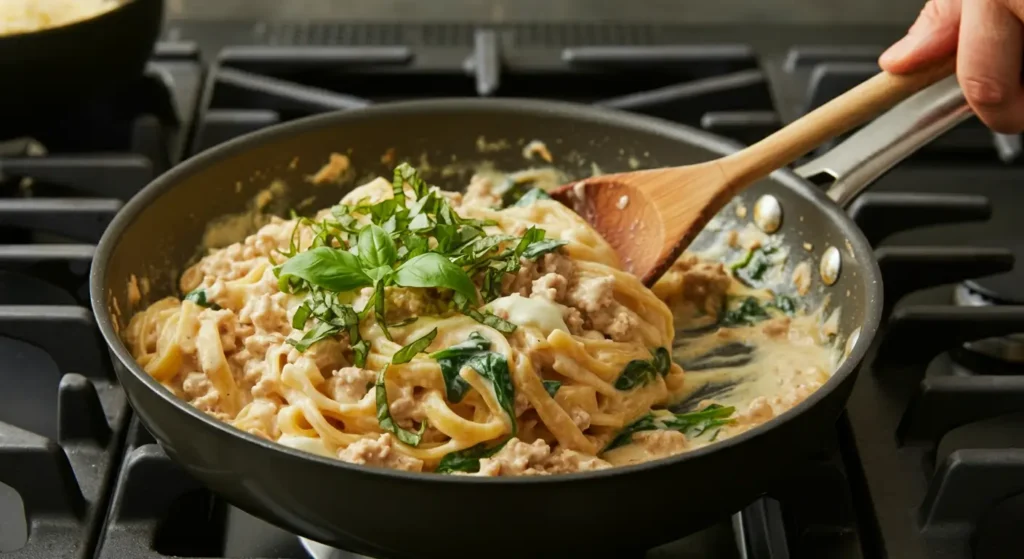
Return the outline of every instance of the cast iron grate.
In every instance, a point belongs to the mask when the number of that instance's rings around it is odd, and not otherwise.
[[[120,206],[182,152],[184,134],[194,110],[200,76],[197,48],[185,45],[161,44],[145,75],[125,89],[95,103],[35,119],[30,126],[0,124],[0,268],[0,380],[6,388],[0,394],[0,556],[20,559],[90,557],[106,507],[129,413],[89,307],[86,281],[96,242]]]

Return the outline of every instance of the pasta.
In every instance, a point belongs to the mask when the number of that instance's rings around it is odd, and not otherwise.
[[[212,251],[182,275],[180,289],[186,296],[161,299],[133,316],[124,336],[138,364],[179,398],[240,430],[301,450],[354,463],[405,470],[474,475],[552,474],[597,469],[656,458],[711,442],[721,432],[739,432],[803,398],[755,402],[759,409],[736,413],[735,408],[706,400],[687,414],[664,409],[694,391],[681,367],[670,358],[676,333],[673,309],[694,304],[679,285],[651,290],[621,269],[615,251],[577,215],[535,188],[502,209],[498,184],[477,176],[464,196],[427,186],[408,165],[400,165],[392,182],[379,178],[350,192],[335,206],[307,219],[273,220],[243,242]],[[813,372],[798,375],[811,390],[826,380],[823,350],[803,359]],[[666,285],[682,283],[695,267],[686,257],[665,278]],[[706,298],[735,288],[728,275],[723,284],[699,292]]]

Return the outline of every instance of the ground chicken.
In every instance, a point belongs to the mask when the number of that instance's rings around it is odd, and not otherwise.
[[[376,375],[373,371],[356,367],[345,367],[334,371],[325,384],[325,392],[331,399],[341,403],[356,403],[362,399],[373,385]]]
[[[423,461],[403,454],[394,449],[395,443],[394,437],[389,433],[385,433],[376,438],[364,438],[339,451],[338,455],[341,460],[356,464],[417,472],[423,471]]]

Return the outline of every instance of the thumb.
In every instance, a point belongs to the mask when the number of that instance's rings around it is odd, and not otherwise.
[[[886,71],[899,74],[913,71],[952,54],[956,49],[961,10],[961,0],[929,0],[907,34],[883,53],[879,60],[880,66]]]

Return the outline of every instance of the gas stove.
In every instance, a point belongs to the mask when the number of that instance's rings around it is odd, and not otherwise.
[[[0,130],[0,380],[7,389],[0,392],[0,557],[24,559],[63,557],[107,559],[189,557],[341,559],[353,555],[309,542],[248,515],[213,496],[169,460],[129,411],[88,308],[85,279],[95,243],[122,203],[154,176],[185,157],[244,133],[303,116],[400,99],[446,96],[541,97],[602,105],[683,122],[749,144],[878,71],[874,60],[899,27],[777,27],[568,24],[537,25],[229,23],[209,21],[171,24],[144,77],[103,103],[41,118],[31,130]],[[1024,423],[1024,341],[1024,270],[1014,257],[1024,258],[1024,229],[1016,218],[1024,203],[1020,137],[995,135],[968,121],[891,172],[849,209],[875,247],[885,282],[888,323],[862,369],[848,408],[820,453],[767,495],[711,528],[646,553],[646,558],[904,558],[1017,557],[1024,538],[1016,528],[1024,521]]]

